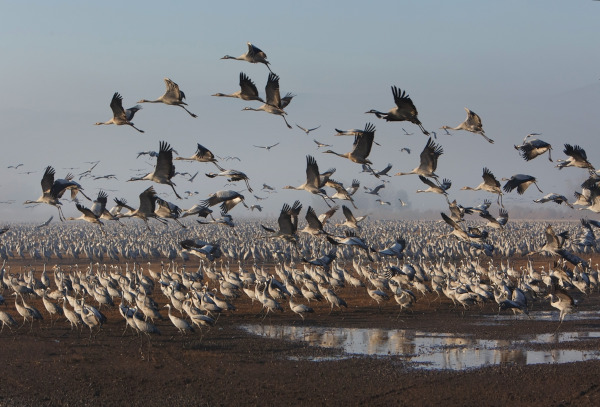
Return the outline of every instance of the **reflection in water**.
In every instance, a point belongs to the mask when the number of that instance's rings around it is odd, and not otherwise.
[[[458,370],[509,363],[522,365],[548,363],[565,363],[600,359],[600,352],[596,351],[564,350],[533,351],[524,349],[526,344],[552,344],[565,343],[600,337],[600,332],[563,332],[556,334],[543,334],[524,338],[516,341],[502,340],[486,340],[446,333],[436,333],[406,330],[305,327],[299,327],[264,325],[244,325],[243,329],[250,333],[265,337],[304,342],[312,346],[340,349],[348,355],[397,356],[415,364],[417,368]],[[315,361],[339,360],[340,358],[315,358],[304,359]]]

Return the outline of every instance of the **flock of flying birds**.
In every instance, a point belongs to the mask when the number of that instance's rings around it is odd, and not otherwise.
[[[465,215],[476,214],[487,221],[485,227],[502,230],[508,222],[509,214],[502,201],[503,195],[515,191],[522,195],[532,184],[540,191],[535,177],[523,173],[501,179],[503,186],[489,168],[483,168],[481,183],[474,187],[464,186],[462,190],[484,191],[496,195],[500,214],[497,218],[489,212],[492,202],[486,199],[483,204],[473,207],[464,206],[449,198],[452,181],[436,174],[438,161],[444,152],[435,132],[427,131],[419,119],[416,107],[405,90],[392,85],[391,89],[395,106],[386,112],[373,109],[364,112],[389,122],[408,122],[416,125],[427,138],[416,167],[409,172],[398,172],[394,176],[417,175],[426,188],[415,192],[442,194],[448,206],[448,213],[441,213],[442,220],[447,223],[451,234],[459,241],[491,256],[494,252],[494,244],[485,228],[465,227]],[[48,165],[41,180],[42,194],[37,200],[27,200],[25,204],[48,204],[56,207],[60,220],[82,220],[102,226],[104,221],[120,222],[125,218],[136,217],[144,221],[149,231],[149,218],[164,224],[171,220],[186,228],[179,220],[187,216],[197,216],[208,220],[198,220],[199,224],[214,223],[235,227],[230,211],[240,203],[250,210],[262,210],[260,205],[247,205],[241,192],[230,190],[217,191],[187,210],[159,197],[152,185],[140,193],[137,207],[129,205],[125,199],[115,198],[113,208],[108,209],[108,194],[101,190],[89,208],[76,199],[80,195],[92,202],[72,173],[61,179],[55,177],[55,169]],[[298,186],[285,185],[284,189],[303,190],[323,200],[330,210],[320,215],[310,205],[305,214],[306,225],[302,230],[298,227],[302,205],[299,199],[291,204],[284,203],[277,220],[277,228],[262,225],[266,238],[277,239],[296,245],[299,231],[324,238],[335,247],[323,257],[305,261],[317,266],[327,267],[335,257],[335,248],[341,245],[358,248],[367,260],[373,261],[373,249],[358,234],[360,223],[367,215],[356,216],[347,205],[342,206],[346,230],[344,235],[335,235],[325,230],[326,222],[339,210],[338,200],[346,201],[357,211],[354,195],[360,190],[360,182],[356,179],[347,187],[332,178],[336,168],[321,172],[314,156],[306,155],[306,181]],[[249,194],[253,192],[249,178],[243,171],[223,168],[216,156],[207,148],[198,143],[195,154],[183,158],[165,141],[161,141],[158,150],[138,153],[157,158],[154,170],[142,176],[132,177],[127,181],[148,181],[169,186],[178,199],[182,199],[173,180],[176,175],[174,161],[181,160],[212,163],[218,171],[206,173],[207,178],[223,177],[229,182],[243,181]],[[247,101],[258,101],[264,104],[257,108],[247,107],[243,110],[262,111],[282,117],[287,127],[292,128],[286,118],[286,110],[295,96],[292,92],[280,97],[279,76],[272,71],[265,53],[248,42],[248,52],[238,57],[226,56],[222,58],[264,64],[270,70],[263,100],[254,83],[243,71],[239,77],[240,90],[230,94],[217,93],[212,96],[237,98]],[[600,174],[588,160],[585,150],[577,145],[565,144],[563,151],[568,158],[557,160],[559,170],[569,167],[584,169],[589,175],[580,192],[575,192],[576,200],[570,203],[564,195],[551,193],[533,201],[538,203],[553,202],[582,208],[596,213],[600,212]],[[326,149],[323,153],[335,155],[360,165],[362,171],[380,180],[390,176],[391,164],[378,172],[369,157],[375,138],[375,124],[367,123],[363,129],[337,130],[335,136],[354,138],[351,150],[345,154]],[[546,243],[539,252],[556,255],[581,268],[587,267],[588,263],[563,247],[566,236],[547,226]],[[139,105],[124,109],[121,95],[115,91],[110,104],[114,117],[97,125],[125,125],[143,133],[131,120],[143,108]],[[552,145],[537,138],[540,134],[533,133],[526,136],[522,143],[514,146],[525,161],[529,161],[546,153],[550,162]],[[162,103],[181,107],[194,119],[197,115],[188,110],[184,92],[171,80],[165,77],[166,93],[154,100],[141,99],[138,103]],[[211,261],[220,257],[219,243],[188,239],[181,242],[182,249]],[[489,144],[495,142],[485,134],[481,118],[472,110],[465,108],[468,117],[456,127],[442,126],[445,132],[462,130],[482,136]],[[81,216],[77,218],[65,218],[61,201],[65,193],[69,194]],[[399,237],[394,248],[389,248],[399,259],[406,242]],[[373,188],[363,187],[364,193],[378,196],[385,182]],[[582,220],[583,227],[591,230],[600,224],[592,220]],[[219,205],[222,217],[215,219],[210,208]],[[305,128],[296,124],[307,135],[320,127]],[[280,143],[254,147],[270,150]],[[263,183],[262,191],[268,192],[275,189]],[[318,148],[331,146],[314,140]],[[392,203],[378,199],[382,206]],[[113,174],[95,178],[115,178]],[[411,149],[403,148],[404,153],[411,154]],[[188,174],[192,182],[197,175]]]

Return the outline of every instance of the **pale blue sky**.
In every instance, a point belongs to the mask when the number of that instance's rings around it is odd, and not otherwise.
[[[530,132],[543,133],[540,138],[554,145],[553,159],[564,158],[563,143],[578,144],[585,148],[592,163],[600,167],[595,155],[599,145],[600,57],[598,50],[600,3],[589,0],[421,1],[272,2],[158,2],[0,1],[1,68],[0,133],[4,142],[0,151],[1,201],[16,200],[13,204],[0,203],[0,223],[21,220],[41,221],[57,211],[50,207],[26,208],[21,202],[41,196],[40,179],[47,164],[56,167],[58,177],[88,169],[87,161],[101,160],[93,175],[117,174],[118,180],[80,180],[87,194],[94,197],[100,187],[109,190],[109,198],[124,197],[136,207],[138,194],[151,182],[125,183],[137,168],[151,169],[148,159],[135,159],[138,151],[157,150],[159,141],[166,140],[183,156],[191,156],[199,142],[220,156],[239,156],[243,161],[223,161],[222,166],[247,172],[257,195],[268,196],[259,189],[264,182],[277,188],[304,183],[306,154],[314,155],[321,169],[337,168],[334,179],[348,184],[356,177],[362,184],[356,198],[361,211],[401,217],[404,209],[374,206],[373,197],[362,192],[363,185],[374,187],[378,180],[361,173],[359,165],[317,150],[312,138],[334,145],[336,152],[351,151],[352,138],[334,137],[334,128],[362,128],[368,120],[377,126],[376,142],[370,157],[377,170],[392,162],[392,173],[414,169],[426,139],[412,123],[388,123],[364,112],[370,109],[386,111],[394,106],[390,86],[395,85],[410,94],[425,128],[436,131],[444,124],[454,126],[465,120],[465,106],[480,114],[486,134],[497,142],[492,145],[471,133],[453,132],[453,137],[438,135],[445,152],[440,159],[437,173],[454,181],[449,197],[469,206],[489,197],[488,193],[459,191],[463,185],[478,186],[485,165],[500,179],[520,172],[537,176],[543,193],[558,192],[570,198],[586,176],[585,170],[569,168],[559,171],[544,156],[526,163],[513,148]],[[263,95],[268,72],[265,66],[219,59],[226,54],[238,56],[245,52],[248,41],[263,49],[279,77],[282,93],[291,92],[297,95],[286,109],[288,121],[307,127],[323,126],[308,137],[298,129],[288,130],[281,118],[262,112],[243,112],[242,107],[261,105],[234,99],[210,97],[215,92],[231,93],[237,90],[239,72],[248,74]],[[141,134],[126,126],[92,126],[111,117],[109,102],[115,90],[123,95],[125,107],[133,106],[140,98],[155,99],[164,92],[164,76],[176,81],[186,94],[190,110],[200,116],[195,120],[178,107],[146,103],[133,122],[147,133]],[[201,172],[192,184],[177,176],[177,191],[199,191],[196,197],[178,202],[168,186],[154,185],[159,193],[186,209],[224,186],[224,179],[203,177],[203,173],[216,170],[211,164],[176,162],[177,171]],[[414,193],[424,185],[415,177],[392,177],[380,197],[395,204],[400,196],[414,208],[448,210],[442,196]],[[267,209],[261,215],[276,217],[283,203],[297,200],[324,209],[322,201],[314,200],[307,192],[282,190],[259,203]],[[514,193],[505,196],[505,204],[538,207],[530,201],[543,195],[531,188],[521,198]],[[79,216],[73,204],[64,199],[65,215]],[[277,143],[281,144],[268,152],[251,146]],[[231,214],[240,217],[251,214],[238,207]],[[250,193],[244,192],[249,204],[257,203]],[[412,148],[411,156],[399,151],[402,147]],[[225,189],[243,190],[243,183]],[[23,162],[18,170],[6,168]],[[404,136],[402,128],[415,135]]]

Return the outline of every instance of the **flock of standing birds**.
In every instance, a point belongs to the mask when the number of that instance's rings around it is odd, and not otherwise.
[[[435,132],[427,131],[419,119],[417,110],[406,90],[391,86],[395,106],[387,112],[372,109],[365,112],[388,122],[414,123],[427,138],[415,169],[395,176],[416,175],[427,188],[415,192],[442,194],[449,208],[439,222],[386,226],[379,222],[366,222],[367,215],[356,216],[348,205],[341,205],[344,222],[328,227],[339,208],[338,199],[359,210],[354,198],[361,185],[356,178],[348,187],[332,178],[335,167],[322,173],[314,156],[306,154],[306,182],[282,188],[306,191],[326,204],[329,209],[321,215],[310,205],[305,213],[306,226],[298,228],[303,206],[300,200],[283,204],[275,226],[247,222],[235,223],[230,212],[240,203],[250,210],[262,210],[259,204],[248,206],[241,192],[221,189],[187,210],[159,197],[152,185],[139,194],[138,207],[130,206],[124,198],[114,198],[115,205],[108,209],[108,194],[101,190],[95,199],[89,198],[72,173],[58,180],[53,166],[46,166],[41,182],[42,196],[24,203],[56,206],[60,220],[82,220],[98,225],[100,229],[85,232],[96,248],[86,247],[78,230],[69,241],[68,232],[60,225],[62,241],[52,244],[52,237],[42,255],[35,249],[24,249],[22,236],[11,240],[9,227],[1,230],[4,245],[0,250],[5,262],[1,270],[2,291],[14,296],[14,307],[24,323],[43,319],[43,315],[30,301],[40,297],[52,323],[53,316],[64,316],[72,328],[85,325],[90,328],[90,336],[107,321],[100,308],[115,306],[116,299],[126,327],[145,334],[160,333],[153,321],[164,318],[154,297],[158,289],[167,300],[168,318],[181,334],[214,324],[220,313],[235,309],[235,300],[245,296],[260,303],[265,316],[272,311],[283,311],[285,303],[304,320],[306,314],[314,312],[310,301],[326,301],[333,309],[348,306],[337,290],[344,286],[363,287],[378,305],[394,297],[401,309],[411,308],[419,294],[438,293],[463,306],[495,301],[499,309],[528,314],[534,300],[544,296],[560,311],[560,323],[576,304],[572,291],[588,294],[598,287],[598,266],[578,255],[596,252],[595,228],[600,227],[598,220],[581,219],[581,230],[571,226],[557,233],[550,224],[535,239],[531,239],[533,225],[514,226],[512,239],[505,231],[511,227],[502,196],[515,190],[522,195],[532,184],[542,193],[532,175],[516,174],[504,179],[503,186],[489,168],[483,168],[481,184],[461,190],[483,191],[496,195],[499,217],[490,214],[491,199],[477,206],[464,206],[448,197],[453,182],[436,174],[438,161],[444,152]],[[241,170],[225,169],[214,154],[200,143],[191,157],[182,157],[165,141],[160,142],[158,151],[139,152],[156,158],[155,170],[127,181],[148,181],[169,186],[177,198],[174,160],[185,160],[213,164],[219,171],[206,173],[209,178],[222,177],[229,182],[243,181],[248,192],[253,193],[249,177]],[[259,108],[243,108],[280,116],[291,130],[285,111],[295,96],[292,92],[280,97],[279,78],[271,69],[264,52],[248,42],[248,52],[236,58],[227,54],[224,58],[264,64],[270,70],[263,100],[252,80],[244,72],[239,75],[240,90],[230,94],[217,93],[212,96],[263,102]],[[565,143],[563,153],[569,158],[557,160],[559,169],[574,167],[586,170],[589,174],[574,202],[555,192],[533,202],[553,202],[600,213],[600,174],[588,160],[584,148]],[[378,196],[393,165],[377,171],[369,157],[375,138],[375,126],[368,122],[363,129],[339,130],[334,135],[354,137],[351,152],[322,151],[350,160],[382,183],[373,188],[364,187],[363,193]],[[179,226],[177,247],[165,247],[165,235],[152,247],[132,249],[138,239],[122,238],[123,218],[140,218],[148,232],[150,218],[166,226],[170,219]],[[34,260],[61,256],[66,253],[77,259],[84,251],[90,261],[89,267],[55,265],[51,280],[45,268],[38,278],[32,269],[13,273],[9,262],[15,251],[23,258],[28,250]],[[110,104],[114,117],[97,125],[125,125],[143,133],[131,120],[142,108],[140,104],[124,110],[121,95],[115,91]],[[185,94],[174,81],[165,77],[166,93],[154,100],[141,99],[138,103],[161,103],[182,107],[193,119],[198,116],[186,108]],[[550,162],[552,146],[531,134],[515,147],[526,162],[546,153]],[[445,132],[462,130],[482,136],[489,144],[495,142],[485,134],[480,116],[466,107],[467,118],[456,127],[442,126]],[[510,264],[510,255],[544,254],[553,256],[553,262],[536,270],[532,262],[516,271]],[[68,192],[81,216],[65,218],[61,199]],[[191,272],[175,264],[176,257],[188,260],[190,254],[201,258],[198,269]],[[194,231],[213,238],[204,240],[186,235],[191,229],[182,219],[188,216],[199,217]],[[172,262],[161,263],[160,271],[139,265],[138,261],[163,256]],[[120,256],[134,260],[133,267],[103,264],[104,255],[118,261]],[[0,322],[12,329],[18,325],[11,313],[0,310]],[[43,233],[50,221],[16,233]],[[260,261],[273,262],[274,274],[258,265]],[[105,230],[105,221],[116,224],[113,237]],[[493,255],[508,257],[506,264],[490,260]],[[475,223],[464,216],[477,215],[487,223]],[[310,128],[295,125],[307,135],[320,127]],[[211,207],[219,205],[221,217],[215,219]],[[252,271],[244,267],[243,261],[253,258]],[[92,203],[88,208],[80,202],[79,194]],[[263,183],[262,192],[269,193],[275,189]],[[270,150],[279,144],[255,147]],[[330,146],[315,140],[318,148]],[[229,263],[238,261],[238,271]],[[392,203],[378,199],[381,206]],[[0,295],[0,304],[8,301]]]

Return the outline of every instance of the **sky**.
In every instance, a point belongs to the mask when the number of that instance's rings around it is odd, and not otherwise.
[[[248,204],[261,204],[262,214],[237,207],[232,210],[233,217],[277,217],[282,205],[297,200],[320,211],[327,209],[322,200],[305,191],[283,190],[284,185],[301,185],[305,180],[306,155],[314,155],[321,170],[337,168],[333,178],[348,186],[355,177],[362,184],[355,196],[359,212],[399,219],[427,212],[448,211],[443,196],[414,192],[425,187],[416,176],[391,177],[379,196],[391,206],[381,206],[361,189],[378,185],[382,181],[362,172],[360,165],[318,150],[313,139],[332,145],[335,152],[349,152],[353,146],[351,137],[335,137],[335,129],[363,128],[368,121],[376,125],[375,142],[370,157],[376,171],[392,163],[391,174],[413,170],[428,139],[409,122],[386,122],[364,112],[375,109],[386,112],[394,106],[391,85],[408,92],[426,129],[436,132],[444,151],[438,162],[437,174],[452,181],[449,197],[468,207],[494,197],[484,192],[460,191],[461,187],[479,185],[483,166],[489,168],[498,179],[520,173],[537,176],[543,195],[533,187],[520,196],[514,192],[504,196],[505,207],[537,211],[550,205],[566,217],[575,213],[549,202],[543,207],[531,201],[553,191],[571,199],[588,173],[578,168],[556,169],[556,160],[568,158],[562,151],[565,143],[581,145],[598,168],[600,80],[598,43],[600,3],[589,0],[423,1],[356,1],[336,2],[302,1],[157,2],[0,1],[1,70],[0,133],[4,145],[0,150],[0,223],[44,221],[57,210],[46,205],[24,206],[23,201],[41,196],[40,180],[47,165],[55,167],[59,179],[72,172],[91,198],[102,188],[112,197],[123,197],[136,208],[139,194],[152,184],[161,196],[186,210],[220,188],[242,191]],[[153,158],[136,156],[139,151],[157,150],[164,139],[182,156],[192,156],[199,142],[219,157],[221,166],[246,172],[255,195],[269,199],[257,201],[241,182],[231,186],[221,177],[210,179],[203,174],[217,170],[209,163],[176,161],[176,172],[199,173],[192,183],[182,176],[174,177],[178,193],[198,193],[178,201],[169,187],[148,181],[126,182],[130,177],[153,171]],[[279,75],[281,92],[297,95],[286,109],[291,131],[277,115],[242,110],[245,106],[259,107],[261,103],[210,95],[237,92],[240,71],[249,75],[263,96],[268,73],[266,65],[219,59],[225,55],[239,56],[246,52],[248,41],[265,51],[273,71]],[[112,117],[109,104],[114,91],[122,95],[125,109],[141,99],[156,99],[165,92],[164,77],[172,78],[186,94],[187,108],[199,116],[194,119],[179,107],[145,103],[132,122],[146,133],[142,134],[127,126],[93,126]],[[526,163],[512,147],[533,131],[553,146],[552,163],[544,155]],[[456,126],[466,118],[465,106],[479,114],[491,145],[478,135],[458,130],[444,136],[441,125]],[[77,177],[99,159],[92,176],[115,174],[116,180]],[[73,203],[63,198],[65,216],[80,216]],[[307,135],[295,126],[321,127]],[[260,189],[264,182],[278,191],[270,194]],[[279,143],[270,150],[256,148]],[[404,147],[411,148],[411,155],[399,150]],[[409,204],[401,208],[398,198]]]

